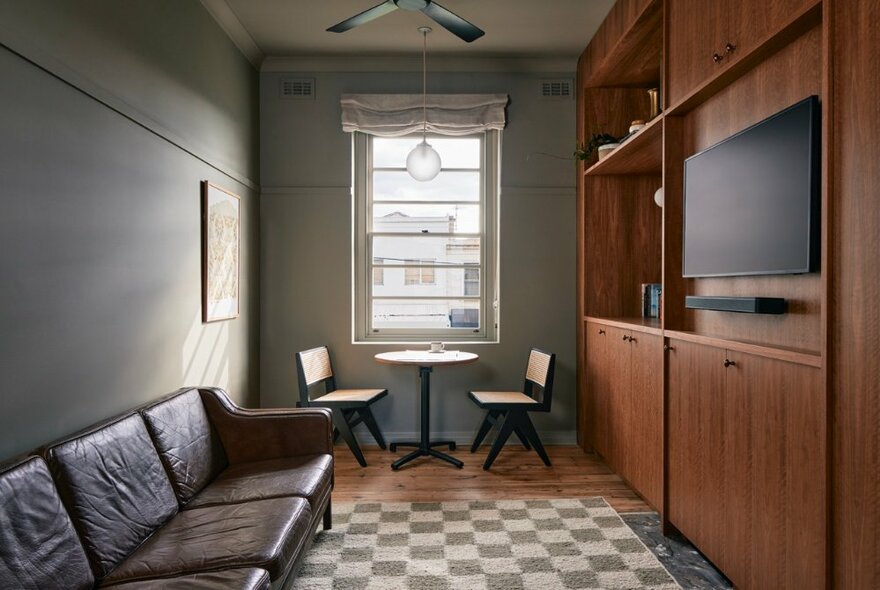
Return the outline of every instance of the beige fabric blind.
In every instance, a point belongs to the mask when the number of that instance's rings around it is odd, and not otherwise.
[[[377,136],[390,137],[401,136],[421,131],[423,127],[423,95],[346,94],[341,97],[343,131],[349,132],[357,131]],[[474,94],[428,94],[427,99],[427,132],[444,135],[462,136],[490,130],[502,130],[506,123],[505,109],[510,97],[505,94],[478,95]]]

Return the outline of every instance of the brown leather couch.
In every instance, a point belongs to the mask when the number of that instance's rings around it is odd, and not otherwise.
[[[330,411],[318,408],[287,410],[246,410],[235,406],[221,389],[183,389],[158,401],[46,446],[40,453],[13,462],[0,470],[0,589],[84,589],[109,586],[121,590],[151,590],[161,588],[253,590],[288,587],[321,519],[325,528],[331,527],[331,493],[333,482],[332,428]]]

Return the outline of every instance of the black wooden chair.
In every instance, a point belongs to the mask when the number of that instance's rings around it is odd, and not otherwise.
[[[488,411],[478,430],[471,448],[472,453],[476,451],[493,426],[498,426],[498,434],[484,463],[483,469],[488,470],[511,434],[516,434],[526,449],[533,448],[547,466],[552,465],[529,416],[529,412],[549,412],[551,407],[555,360],[555,354],[549,353],[533,348],[530,352],[522,392],[510,391],[471,391],[468,396],[481,408]]]
[[[387,389],[337,389],[328,347],[322,346],[301,352],[296,354],[300,401],[296,403],[298,407],[323,407],[331,409],[334,428],[334,443],[340,435],[345,441],[361,466],[365,468],[367,464],[352,431],[359,424],[364,423],[382,450],[386,448],[385,441],[369,406],[387,395]],[[312,387],[320,383],[324,383],[324,393],[313,398],[311,394]]]

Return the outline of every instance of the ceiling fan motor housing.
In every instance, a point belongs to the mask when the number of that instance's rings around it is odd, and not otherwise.
[[[393,0],[395,5],[402,9],[413,11],[420,11],[426,8],[430,4],[430,0]]]

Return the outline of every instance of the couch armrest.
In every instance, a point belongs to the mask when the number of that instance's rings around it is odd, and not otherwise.
[[[216,388],[198,388],[208,414],[220,438],[230,464],[315,454],[333,454],[333,428],[330,410],[322,408],[278,409],[244,409],[232,402],[223,390]]]

